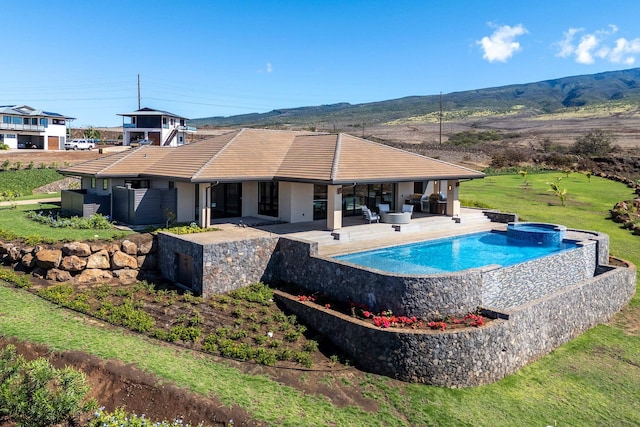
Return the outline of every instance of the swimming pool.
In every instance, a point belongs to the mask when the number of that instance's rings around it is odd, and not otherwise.
[[[560,242],[556,245],[540,245],[524,240],[519,240],[507,237],[506,233],[497,231],[489,231],[480,233],[422,242],[338,256],[333,258],[341,261],[389,272],[407,274],[434,274],[452,272],[481,267],[492,264],[497,264],[505,267],[575,248],[576,244],[570,241]]]

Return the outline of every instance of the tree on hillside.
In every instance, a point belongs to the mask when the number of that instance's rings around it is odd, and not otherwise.
[[[615,142],[615,138],[611,132],[598,129],[587,133],[587,134],[577,137],[575,142],[572,147],[572,152],[579,155],[588,156],[600,156],[605,155],[613,151],[613,143]]]
[[[101,138],[101,132],[93,127],[88,127],[90,128],[85,129],[83,133],[84,138],[91,139],[100,140]]]

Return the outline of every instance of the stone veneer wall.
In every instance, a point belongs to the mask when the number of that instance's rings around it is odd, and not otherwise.
[[[359,366],[368,371],[406,381],[451,387],[468,387],[492,383],[512,373],[599,323],[606,322],[631,299],[635,291],[635,265],[628,268],[602,267],[602,273],[586,281],[566,287],[544,297],[519,306],[501,319],[493,320],[482,327],[446,331],[381,329],[354,318],[325,309],[312,303],[301,302],[276,290],[279,300],[300,318],[326,336],[356,360]]]
[[[503,213],[499,211],[487,210],[483,211],[484,215],[489,218],[492,222],[503,223],[518,222],[518,215],[511,213]]]
[[[558,286],[568,286],[592,278],[597,265],[595,242],[587,241],[580,244],[578,248],[505,268],[486,267],[458,272],[432,275],[403,275],[372,270],[362,266],[356,267],[332,258],[317,257],[317,247],[306,242],[282,238],[279,242],[276,255],[279,268],[270,276],[287,283],[292,283],[314,292],[326,294],[344,302],[352,301],[366,304],[375,311],[391,309],[395,313],[408,314],[424,318],[433,318],[441,315],[462,316],[480,307],[494,307],[494,302],[504,300],[519,303],[518,298],[530,291],[543,294],[555,291]],[[516,283],[520,286],[512,297],[509,293],[514,288],[507,285]]]
[[[520,305],[523,297],[530,299],[544,296],[557,290],[589,279],[593,277],[597,266],[596,261],[596,249],[597,243],[593,241],[578,242],[578,248],[535,259],[512,266],[483,269],[482,280],[482,307],[487,308],[498,307],[502,308]]]
[[[168,279],[178,283],[178,266],[177,253],[183,254],[193,257],[193,270],[191,288],[195,293],[207,297],[213,294],[226,292],[246,286],[261,281],[266,282],[271,281],[273,273],[278,267],[273,265],[273,256],[279,237],[268,237],[226,242],[212,243],[199,243],[187,237],[163,233],[159,233],[159,263],[161,274]],[[185,287],[190,285],[184,282]]]
[[[404,276],[392,273],[384,273],[350,265],[331,258],[323,258],[315,255],[317,250],[314,244],[282,237],[278,244],[273,265],[279,267],[271,274],[274,279],[300,286],[311,291],[326,294],[344,302],[352,301],[366,304],[375,311],[391,309],[394,313],[409,313],[419,317],[430,318],[438,314],[463,315],[476,309],[482,303],[482,277],[479,269],[456,273],[422,276]]]

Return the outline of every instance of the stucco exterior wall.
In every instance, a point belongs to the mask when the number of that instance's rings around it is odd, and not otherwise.
[[[279,182],[279,209],[280,219],[286,222],[295,223],[309,221],[313,221],[313,184],[286,182]]]
[[[195,220],[195,212],[196,208],[195,203],[195,188],[194,184],[178,181],[176,181],[174,185],[177,190],[177,198],[178,202],[177,205],[176,220],[179,222],[191,222]]]

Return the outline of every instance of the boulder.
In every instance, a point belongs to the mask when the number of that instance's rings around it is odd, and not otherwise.
[[[123,240],[121,244],[121,251],[129,255],[137,255],[138,251],[138,246],[133,242],[129,240]]]
[[[98,241],[91,241],[93,242],[89,242],[90,249],[92,253],[99,252],[99,251],[107,249],[108,245],[104,242]]]
[[[36,262],[38,266],[45,269],[58,268],[60,264],[62,257],[62,251],[59,249],[46,249],[44,248],[39,250],[36,254]]]
[[[157,251],[157,240],[151,233],[146,233],[140,234],[129,236],[128,240],[132,241],[137,245],[138,249],[138,255],[145,255]]]
[[[62,248],[63,255],[68,256],[72,256],[85,257],[90,256],[92,252],[90,247],[87,243],[74,242],[69,243],[65,243]]]
[[[84,269],[87,264],[87,259],[79,257],[75,255],[69,256],[64,256],[60,264],[60,269],[68,271],[80,271]]]
[[[47,271],[45,279],[55,281],[62,282],[66,282],[71,280],[72,279],[71,274],[67,271],[61,270],[56,268],[52,268]]]
[[[35,265],[35,258],[33,254],[31,253],[27,253],[22,256],[21,260],[21,264],[25,267],[29,269],[34,267]]]
[[[77,284],[83,284],[98,283],[110,280],[114,277],[109,271],[98,269],[87,269],[74,278]]]
[[[111,258],[111,268],[115,270],[125,268],[137,269],[138,266],[136,258],[121,251],[116,251]]]
[[[19,261],[22,257],[22,255],[19,247],[14,245],[8,245],[6,249],[7,259],[12,263]]]
[[[106,245],[106,249],[110,256],[113,256],[114,253],[118,251],[120,251],[120,244],[116,243],[110,243]]]
[[[35,266],[31,274],[32,274],[33,277],[39,278],[43,278],[46,276],[47,272],[47,270],[37,266]]]
[[[139,272],[138,270],[126,269],[121,269],[119,270],[114,270],[113,275],[118,278],[121,283],[125,284],[136,283]]]
[[[109,254],[106,249],[103,249],[93,254],[87,258],[86,269],[108,269],[111,267]]]

